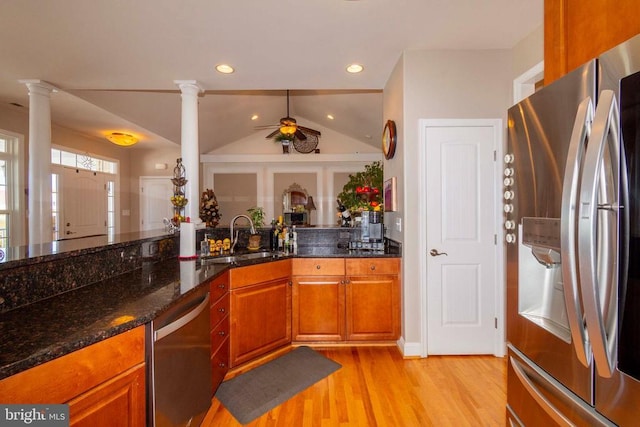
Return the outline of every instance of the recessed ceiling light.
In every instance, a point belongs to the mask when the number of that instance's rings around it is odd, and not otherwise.
[[[234,68],[227,64],[220,64],[216,66],[216,70],[221,73],[226,74],[230,74],[234,72]]]
[[[363,71],[363,66],[359,64],[352,64],[348,66],[347,65],[346,71],[350,73],[359,73]]]
[[[258,119],[260,117],[256,114],[254,114],[251,116],[251,120],[254,121]]]
[[[334,116],[330,114],[327,114],[327,118],[330,120],[334,120]]]

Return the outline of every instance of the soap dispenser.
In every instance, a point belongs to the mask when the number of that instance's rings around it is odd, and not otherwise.
[[[200,253],[201,257],[205,257],[210,255],[209,238],[209,234],[205,234],[204,236],[204,240],[200,242]]]

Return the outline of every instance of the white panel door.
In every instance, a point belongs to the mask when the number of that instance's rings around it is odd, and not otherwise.
[[[495,349],[496,329],[496,245],[494,240],[496,207],[494,172],[494,155],[497,127],[491,126],[429,126],[426,130],[426,190],[427,210],[425,214],[427,233],[427,354],[493,354]]]
[[[140,177],[140,207],[141,231],[160,229],[164,228],[163,218],[173,218],[173,207],[171,203],[171,197],[173,194],[173,185],[171,181],[171,177]]]
[[[103,235],[107,233],[107,200],[106,177],[102,174],[86,170],[65,168],[63,174],[62,196],[63,200],[63,221],[60,239],[76,238],[97,235]]]

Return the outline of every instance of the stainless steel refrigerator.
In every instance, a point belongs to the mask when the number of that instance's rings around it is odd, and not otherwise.
[[[507,262],[508,401],[506,415],[509,424],[517,426],[588,425],[638,425],[640,421],[640,35],[574,70],[508,110],[508,147],[504,162],[504,220]]]

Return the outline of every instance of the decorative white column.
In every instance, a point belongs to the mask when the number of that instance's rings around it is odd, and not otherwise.
[[[30,245],[51,242],[53,237],[52,218],[51,156],[51,117],[50,94],[57,91],[55,87],[48,83],[41,80],[19,80],[29,89],[29,121],[28,168],[28,240]]]
[[[185,188],[185,196],[188,200],[188,204],[185,208],[185,217],[190,217],[192,222],[198,224],[202,222],[199,217],[199,135],[198,112],[198,96],[203,90],[195,80],[175,80],[174,83],[180,88],[182,101],[181,132],[181,148],[182,162],[185,168],[185,177],[187,181]]]

